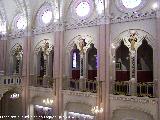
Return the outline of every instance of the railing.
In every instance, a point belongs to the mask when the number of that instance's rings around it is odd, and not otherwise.
[[[29,81],[30,85],[29,83],[30,86],[39,87],[52,88],[53,87],[54,79],[52,77],[48,76],[41,77],[36,75],[30,75],[30,83]]]
[[[151,82],[135,83],[128,81],[124,81],[120,82],[112,82],[112,93],[116,95],[121,95],[119,94],[123,95],[130,96],[132,95],[140,97],[152,97],[150,98],[156,97],[155,90],[155,85],[156,87],[155,83]]]
[[[81,79],[73,79],[66,77],[64,77],[63,80],[63,90],[70,90],[74,91],[89,92],[96,93],[97,91],[97,87],[98,83],[97,85],[98,82],[95,80]]]
[[[20,85],[22,82],[22,78],[20,76],[16,75],[12,75],[8,76],[1,76],[1,79],[0,84],[11,85]]]

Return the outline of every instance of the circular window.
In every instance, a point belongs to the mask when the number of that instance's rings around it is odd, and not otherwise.
[[[76,0],[72,3],[71,8],[71,14],[73,19],[78,19],[76,20],[80,19],[79,20],[85,19],[89,17],[93,11],[94,3],[92,0]]]
[[[90,6],[88,2],[84,1],[85,2],[81,2],[77,5],[76,10],[76,14],[81,17],[87,16],[89,14],[90,10]]]
[[[24,30],[27,26],[27,21],[25,17],[24,16],[20,16],[17,21],[16,26],[19,30],[22,29]]]
[[[46,24],[50,23],[50,22],[52,19],[52,11],[51,10],[47,10],[43,12],[41,17],[44,24]]]
[[[145,5],[146,1],[147,0],[116,0],[116,4],[119,9],[123,12],[134,12],[139,10]]]
[[[131,9],[136,7],[139,6],[142,1],[143,0],[122,0],[123,5],[127,8],[131,8]]]

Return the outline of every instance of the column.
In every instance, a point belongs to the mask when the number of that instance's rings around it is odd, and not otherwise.
[[[103,112],[98,114],[98,120],[109,120],[109,80],[109,72],[110,54],[109,49],[110,51],[110,24],[103,24],[99,26],[99,31],[98,48],[98,76],[97,76],[99,84],[100,89],[98,91],[98,98],[97,102],[98,106],[103,108]]]
[[[7,53],[7,42],[6,38],[2,36],[0,40],[0,64],[1,62],[0,67],[0,75],[4,75],[6,70],[5,71],[6,65],[6,61],[5,63],[6,59],[7,55],[6,57]]]
[[[29,91],[29,86],[30,70],[30,60],[31,62],[30,58],[31,46],[32,38],[29,33],[25,38],[24,36],[23,47],[23,62],[22,77],[22,82],[23,86],[22,91],[22,104],[23,116],[29,115],[30,114],[29,105],[30,107],[29,102],[30,98]]]
[[[159,120],[160,118],[160,73],[159,75],[160,71],[160,61],[159,63],[160,55],[160,51],[159,53],[160,49],[160,40],[159,42],[160,36],[160,8],[157,12],[156,23],[156,27],[155,25],[156,29],[156,35],[157,33],[156,37],[156,41],[157,45],[156,49],[155,53],[156,51],[156,58],[157,56],[156,63],[157,65],[156,66],[157,70],[156,68],[157,72],[156,71],[157,76],[157,80],[158,86],[157,84],[158,88],[159,89],[155,89],[158,91],[156,91],[158,99],[158,111],[157,109],[158,119],[156,120]],[[156,1],[158,2],[158,6],[160,6],[160,0]]]
[[[63,42],[63,31],[56,31],[55,34],[54,51],[54,60],[53,69],[54,67],[53,72],[54,78],[56,78],[55,84],[57,85],[53,86],[54,87],[56,86],[55,90],[56,96],[55,94],[56,99],[55,104],[54,102],[56,109],[55,107],[56,112],[55,112],[56,114],[55,115],[57,116],[57,120],[58,120],[58,116],[62,115],[63,113],[63,101],[61,92],[62,88],[63,71],[63,47],[64,49]]]

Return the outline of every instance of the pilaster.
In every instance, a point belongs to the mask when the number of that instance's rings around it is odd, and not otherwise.
[[[30,105],[29,102],[30,98],[29,100],[30,97],[29,92],[29,87],[30,71],[30,64],[31,60],[30,59],[31,47],[32,37],[30,35],[26,35],[28,36],[25,36],[25,39],[23,43],[23,61],[22,76],[22,87],[23,85],[22,94],[22,104],[23,116],[29,115],[30,111],[29,106]]]
[[[157,43],[156,41],[157,45],[156,53],[157,55],[158,61],[160,60],[160,51],[159,53],[160,49],[160,40],[159,42],[160,36],[160,10],[157,11],[156,22],[156,33],[157,31],[156,35],[157,33],[156,39]],[[157,93],[158,97],[157,95],[158,99],[158,108],[157,112],[158,116],[158,120],[160,119],[160,73],[159,75],[160,71],[160,62],[158,62],[157,63],[157,77],[158,81],[157,79],[158,86]],[[160,0],[156,1],[158,2],[158,6],[160,6]]]
[[[62,81],[63,77],[62,79],[63,73],[63,38],[64,40],[63,35],[63,31],[56,31],[55,33],[55,37],[54,52],[54,58],[53,73],[55,79],[56,77],[55,85],[56,83],[55,88],[56,86],[55,90],[55,94],[56,92],[55,96],[56,98],[55,105],[57,120],[59,115],[60,117],[63,113],[63,101],[61,92],[62,88]]]

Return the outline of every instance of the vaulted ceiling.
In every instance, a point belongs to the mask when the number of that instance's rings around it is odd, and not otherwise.
[[[33,20],[34,20],[38,10],[43,4],[43,3],[48,2],[53,4],[53,5],[57,4],[57,7],[58,5],[60,11],[61,11],[62,16],[65,16],[67,14],[68,10],[68,8],[73,0],[0,0],[0,21],[6,21],[7,25],[7,27],[9,30],[12,25],[12,22],[14,18],[17,14],[22,13],[28,14],[30,18],[28,19]]]

